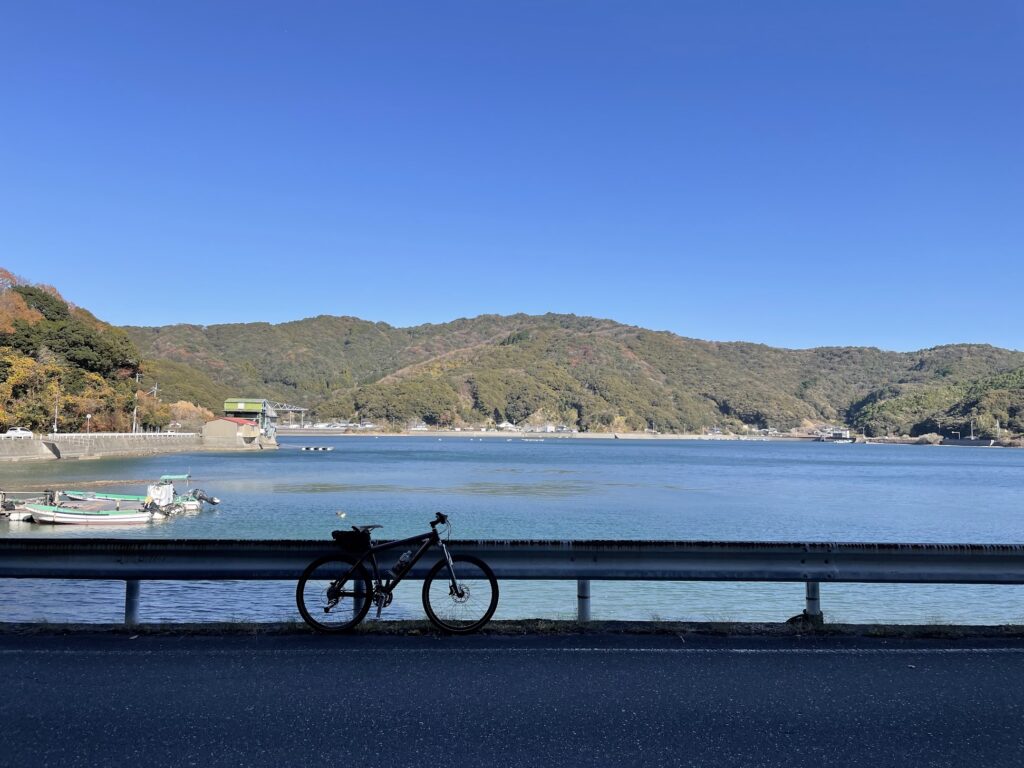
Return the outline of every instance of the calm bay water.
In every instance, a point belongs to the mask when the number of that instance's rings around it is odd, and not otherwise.
[[[281,451],[252,454],[185,454],[82,462],[0,465],[0,488],[73,487],[104,480],[103,490],[142,493],[146,482],[165,473],[192,472],[195,484],[224,500],[216,510],[151,525],[104,531],[0,522],[0,536],[116,536],[174,538],[327,538],[331,529],[348,524],[381,523],[383,537],[396,538],[422,532],[435,510],[452,515],[454,538],[793,540],[1024,543],[1024,450],[730,441],[520,440],[361,437],[357,438],[284,438]],[[802,584],[594,583],[594,618],[782,621],[802,609]],[[1024,623],[1024,591],[1019,587],[828,585],[822,587],[823,610],[832,621]],[[143,620],[272,620],[296,618],[292,584],[149,583],[142,584]],[[0,620],[117,621],[123,606],[123,585],[116,583],[0,581]],[[498,617],[572,617],[575,607],[575,583],[504,582]],[[385,617],[420,617],[417,582],[403,585]],[[300,452],[297,445],[333,445],[333,452]]]

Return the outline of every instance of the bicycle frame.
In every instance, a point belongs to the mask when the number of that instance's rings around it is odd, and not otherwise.
[[[357,565],[368,559],[372,569],[372,578],[375,592],[389,597],[397,586],[432,546],[440,546],[448,567],[452,593],[462,597],[462,591],[459,587],[455,576],[453,562],[447,547],[435,529],[427,533],[376,545],[372,545],[357,559]],[[396,576],[391,575],[385,580],[381,580],[381,573],[377,558],[378,553],[418,543],[420,545],[406,565],[402,573]],[[378,605],[378,612],[382,606]]]

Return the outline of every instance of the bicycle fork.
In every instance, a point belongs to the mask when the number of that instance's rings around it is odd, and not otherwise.
[[[444,555],[448,568],[450,580],[450,595],[460,598],[464,597],[464,592],[457,580],[451,555],[444,542],[440,541],[439,543]]]

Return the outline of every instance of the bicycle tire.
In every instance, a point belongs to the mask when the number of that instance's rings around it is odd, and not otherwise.
[[[442,588],[435,591],[433,599],[438,605],[432,605],[431,589],[437,576],[443,572],[444,587],[450,589],[447,561],[443,558],[434,565],[424,579],[422,595],[423,606],[429,620],[442,631],[453,634],[468,634],[478,631],[490,620],[496,609],[499,596],[498,582],[491,568],[481,560],[473,556],[455,555],[451,557],[454,564],[461,563],[468,564],[478,570],[464,569],[455,568],[461,586],[472,585],[479,596],[482,592],[485,584],[490,594],[489,599],[483,595],[487,603],[486,610],[478,619],[468,618],[460,620],[448,615],[463,612],[456,607],[468,605],[468,598],[460,600]],[[444,614],[445,618],[438,614]]]
[[[343,633],[351,630],[365,617],[370,608],[372,591],[370,576],[362,563],[347,555],[335,554],[319,558],[308,565],[299,579],[296,589],[296,603],[303,620],[316,631],[328,633]],[[345,597],[351,597],[351,615],[346,617],[345,609],[334,615],[338,616],[338,622],[326,622],[317,618],[322,617],[341,604]],[[340,586],[342,595],[335,605],[325,610],[329,598],[327,591],[340,578],[344,579]],[[360,605],[358,587],[351,592],[345,592],[344,587],[349,581],[362,586],[362,599]]]

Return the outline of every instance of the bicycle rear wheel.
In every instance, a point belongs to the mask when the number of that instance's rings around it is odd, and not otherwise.
[[[320,632],[339,633],[351,630],[364,618],[370,607],[372,590],[370,578],[364,566],[356,560],[345,555],[330,555],[313,561],[302,574],[296,588],[296,602],[300,613],[307,624]]]
[[[499,592],[497,579],[487,564],[473,556],[457,555],[452,557],[455,576],[455,587],[446,560],[442,559],[431,568],[424,580],[422,596],[424,609],[430,621],[443,631],[456,634],[467,634],[477,631],[491,619],[497,606]]]

